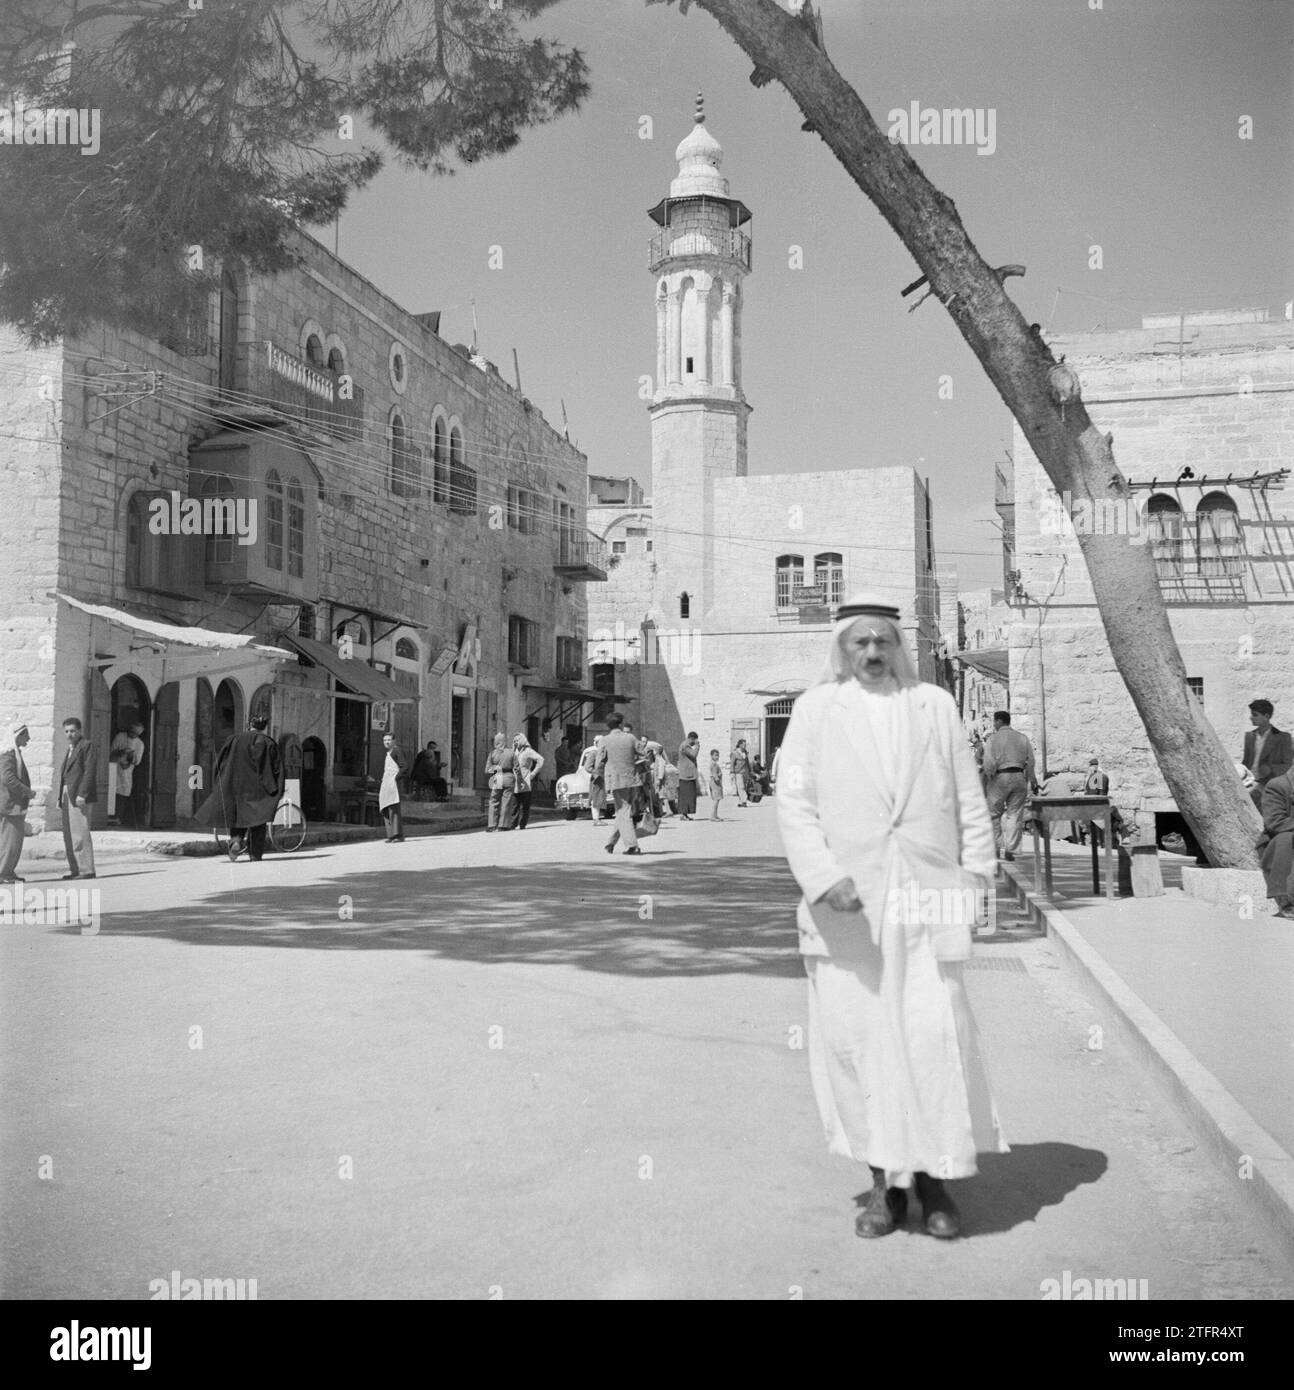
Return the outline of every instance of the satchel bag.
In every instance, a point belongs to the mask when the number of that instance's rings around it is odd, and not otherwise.
[[[640,839],[653,836],[658,833],[659,823],[652,807],[648,806],[644,812],[641,820],[635,827],[635,835]]]

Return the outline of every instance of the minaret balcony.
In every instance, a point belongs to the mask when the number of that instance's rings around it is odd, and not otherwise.
[[[702,257],[714,257],[734,262],[747,271],[752,268],[752,237],[740,228],[721,228],[689,229],[666,227],[653,234],[649,242],[649,269],[654,273],[670,258],[692,259]]]

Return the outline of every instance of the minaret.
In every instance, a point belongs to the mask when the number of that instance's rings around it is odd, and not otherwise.
[[[679,596],[688,593],[693,624],[710,608],[713,592],[713,550],[702,538],[714,533],[714,481],[747,474],[747,405],[741,385],[741,325],[742,283],[751,266],[750,211],[730,196],[728,180],[721,173],[723,149],[705,127],[702,97],[698,96],[693,129],[677,148],[678,173],[667,197],[648,213],[659,228],[651,238],[649,267],[656,283],[657,342],[655,388],[651,405],[654,556],[657,566],[654,607],[660,627],[680,626]]]

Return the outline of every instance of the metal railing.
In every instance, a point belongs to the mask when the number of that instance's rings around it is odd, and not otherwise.
[[[607,569],[607,555],[605,542],[590,533],[580,537],[569,531],[561,531],[559,538],[558,556],[556,564],[561,567],[573,567],[588,566],[603,570]]]
[[[736,228],[699,229],[686,231],[667,227],[653,234],[649,242],[649,266],[653,268],[668,257],[716,256],[736,261],[749,271],[752,263],[752,243],[750,234]]]
[[[267,400],[288,415],[310,427],[332,436],[357,440],[363,437],[364,391],[352,382],[346,383],[340,374],[300,358],[271,341],[260,341],[250,346],[247,394]]]

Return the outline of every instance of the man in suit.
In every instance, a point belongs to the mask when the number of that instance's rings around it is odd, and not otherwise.
[[[1294,767],[1294,743],[1289,732],[1281,731],[1272,724],[1273,704],[1265,699],[1257,699],[1249,704],[1250,720],[1254,727],[1245,734],[1242,760],[1245,767],[1253,776],[1255,785],[1250,792],[1256,808],[1263,811],[1262,792],[1266,784]]]
[[[1003,860],[1012,861],[1020,843],[1023,829],[1023,815],[1029,789],[1037,785],[1034,752],[1029,738],[1011,727],[1009,712],[998,711],[993,715],[995,731],[986,744],[982,767],[998,853]]]
[[[63,721],[63,729],[67,737],[68,746],[60,774],[59,794],[65,850],[71,872],[63,875],[63,879],[96,878],[88,809],[97,799],[97,750],[95,744],[84,738],[80,718],[70,717]]]
[[[633,824],[633,811],[635,792],[642,782],[637,739],[623,728],[623,716],[613,712],[606,719],[608,729],[594,764],[595,774],[601,772],[608,797],[613,800],[616,828],[605,848],[608,853],[614,853],[617,842],[624,839],[626,854],[641,854]]]
[[[1265,833],[1258,843],[1268,896],[1277,902],[1276,915],[1287,919],[1294,918],[1294,772],[1287,771],[1271,779],[1262,790],[1261,803]]]
[[[30,779],[21,750],[29,741],[30,735],[26,723],[18,723],[11,731],[12,746],[0,753],[0,884],[10,884],[24,881],[15,871],[21,854],[25,832],[25,812],[32,798]]]

